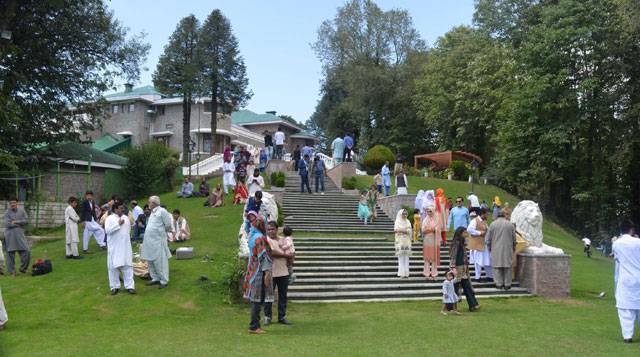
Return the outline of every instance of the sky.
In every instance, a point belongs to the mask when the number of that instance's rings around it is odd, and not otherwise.
[[[181,18],[193,14],[203,23],[211,11],[218,8],[230,21],[246,65],[250,88],[254,93],[246,108],[257,113],[274,110],[280,115],[290,115],[300,122],[305,122],[313,113],[320,96],[321,65],[310,45],[316,41],[317,29],[324,20],[333,19],[339,6],[345,4],[344,0],[126,0],[107,0],[107,6],[114,11],[115,18],[133,34],[143,32],[147,34],[145,40],[152,45],[139,82],[135,86],[152,85],[152,74],[170,36]],[[377,5],[385,11],[394,8],[407,9],[412,16],[415,28],[430,47],[452,27],[471,24],[473,12],[473,0],[376,0]]]

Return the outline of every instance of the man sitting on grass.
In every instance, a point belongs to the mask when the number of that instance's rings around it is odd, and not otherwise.
[[[169,241],[174,242],[180,242],[188,240],[190,237],[190,232],[188,224],[186,218],[182,217],[179,209],[174,209],[172,217],[172,228],[170,232],[168,232]]]
[[[192,196],[193,195],[194,187],[192,183],[191,184],[190,179],[189,177],[185,177],[180,191],[178,192],[177,193],[177,197],[180,198],[188,198]]]

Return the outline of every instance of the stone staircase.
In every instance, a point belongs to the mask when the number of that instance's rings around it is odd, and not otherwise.
[[[329,178],[325,178],[325,195],[315,194],[315,187],[310,183],[313,194],[300,193],[300,177],[294,173],[287,173],[283,202],[284,222],[296,231],[309,231],[325,233],[380,233],[393,234],[393,222],[381,209],[377,209],[378,219],[365,225],[358,219],[357,214],[359,196],[344,194]]]
[[[423,264],[420,242],[414,244],[410,263],[411,277],[404,279],[397,277],[397,262],[393,243],[383,238],[313,238],[295,237],[296,253],[295,269],[296,281],[289,288],[288,296],[290,300],[300,303],[327,302],[388,301],[413,300],[441,300],[442,282],[450,260],[444,248],[441,257],[440,275],[436,281],[429,281],[422,276]],[[473,283],[477,297],[529,296],[529,292],[514,281],[511,289],[507,292],[495,288],[492,283]]]

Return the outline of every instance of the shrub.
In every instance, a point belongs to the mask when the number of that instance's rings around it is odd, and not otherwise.
[[[277,223],[279,227],[283,227],[284,225],[284,215],[282,207],[277,201],[276,203],[278,212],[278,216]]]
[[[367,173],[372,174],[378,173],[386,161],[389,161],[390,165],[394,165],[395,159],[393,152],[387,147],[383,145],[377,145],[372,148],[368,150],[364,158],[363,163],[367,171]]]
[[[273,172],[270,177],[270,184],[273,186],[280,187],[284,187],[285,185],[285,174],[284,172],[276,171],[278,172]]]
[[[176,169],[181,166],[178,159],[179,153],[160,144],[155,143],[151,143],[137,147],[133,147],[126,150],[123,154],[128,160],[127,164],[122,171],[122,173],[127,181],[129,190],[127,194],[132,197],[137,197],[166,192],[172,190],[172,181],[175,176]]]
[[[342,182],[342,186],[343,188],[348,190],[352,190],[357,188],[357,179],[354,177],[351,177],[347,178],[343,178]]]
[[[246,261],[238,260],[237,251],[235,251],[230,260],[224,263],[223,270],[222,285],[226,288],[225,301],[229,304],[233,304],[242,302],[242,284],[246,270]]]
[[[457,160],[455,160],[450,163],[449,168],[453,173],[455,179],[460,180],[466,180],[471,174],[471,168],[469,164],[467,164],[463,161]]]

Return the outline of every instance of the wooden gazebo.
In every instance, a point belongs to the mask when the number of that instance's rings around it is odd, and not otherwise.
[[[418,161],[426,161],[430,162],[432,167],[436,169],[443,169],[448,167],[451,162],[455,160],[459,160],[471,163],[475,160],[479,165],[483,162],[481,158],[477,155],[471,153],[460,151],[447,151],[443,152],[424,154],[414,156],[414,168],[418,169]]]

